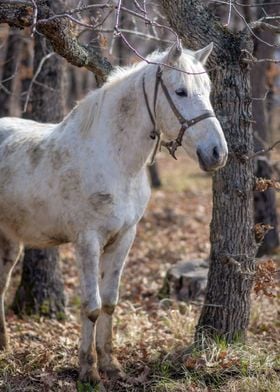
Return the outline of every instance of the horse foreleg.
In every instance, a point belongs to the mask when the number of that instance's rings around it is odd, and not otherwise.
[[[100,370],[106,373],[108,377],[124,376],[121,366],[118,361],[113,355],[113,345],[112,341],[113,337],[112,326],[112,319],[115,308],[118,301],[120,280],[124,264],[126,257],[135,237],[136,228],[133,227],[108,248],[102,256],[100,265],[101,271],[101,289],[102,311],[97,323],[96,338],[96,342],[98,357],[98,363]]]
[[[0,350],[6,349],[8,345],[8,338],[6,328],[5,315],[4,302],[5,292],[8,286],[12,270],[18,259],[23,248],[19,243],[15,243],[10,240],[0,232]]]
[[[81,288],[81,297],[82,301],[81,318],[82,323],[80,348],[79,352],[80,368],[80,372],[79,376],[81,381],[93,384],[94,385],[99,383],[100,379],[97,368],[97,360],[95,344],[95,325],[101,309],[101,301],[99,291],[99,268],[100,246],[97,237],[94,233],[86,233],[80,237],[76,245],[77,258],[79,263]]]

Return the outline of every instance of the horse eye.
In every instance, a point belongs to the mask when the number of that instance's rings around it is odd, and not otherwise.
[[[185,88],[180,88],[175,91],[178,96],[182,97],[186,97],[188,96],[187,91]]]

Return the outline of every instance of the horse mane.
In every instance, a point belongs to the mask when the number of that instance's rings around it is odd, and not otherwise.
[[[85,136],[92,125],[92,124],[97,114],[98,107],[100,106],[100,94],[103,89],[98,89],[89,92],[85,97],[78,101],[74,108],[69,112],[59,125],[61,129],[67,128],[68,123],[73,121],[74,117],[80,127],[78,127]]]
[[[192,51],[184,48],[182,55],[181,55],[177,65],[174,67],[176,68],[188,71],[191,75],[186,74],[182,73],[182,77],[187,76],[188,91],[195,90],[198,86],[204,85],[209,88],[210,82],[207,73],[198,73],[197,70],[198,61],[195,58]],[[113,71],[110,74],[104,86],[104,87],[108,87],[113,84],[122,80],[139,71],[144,68],[148,67],[150,64],[144,61],[140,61],[131,65],[121,67],[119,66],[115,67]],[[148,61],[159,64],[164,63],[164,59],[166,59],[169,51],[169,49],[165,51],[161,51],[157,50],[152,53],[146,57]]]
[[[98,116],[98,112],[102,106],[102,102],[106,92],[112,86],[117,83],[118,83],[144,68],[151,69],[150,64],[144,61],[142,61],[130,65],[121,67],[119,66],[115,67],[108,77],[106,83],[99,89],[90,92],[80,101],[77,104],[74,108],[63,121],[62,124],[66,123],[70,117],[79,116],[79,124],[83,134],[86,134],[90,127],[91,127],[94,120]],[[193,73],[193,76],[185,73],[181,73],[181,77],[186,79],[188,91],[193,91],[202,86],[209,88],[210,86],[210,81],[207,73],[197,73],[197,66],[198,62],[194,57],[192,51],[185,49],[184,50],[176,66],[179,69],[187,70],[189,73]],[[168,50],[163,52],[158,50],[147,56],[147,60],[154,63],[164,63],[164,60],[167,56]]]

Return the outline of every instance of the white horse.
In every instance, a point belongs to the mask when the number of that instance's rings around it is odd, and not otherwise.
[[[33,121],[15,118],[0,118],[0,345],[3,350],[7,345],[4,312],[4,296],[12,269],[19,257],[24,245],[32,247],[47,247],[72,242],[76,250],[80,273],[82,304],[82,325],[80,351],[80,380],[97,384],[99,380],[98,368],[110,375],[121,372],[121,367],[112,352],[112,316],[118,300],[119,283],[125,260],[134,239],[137,223],[142,216],[150,196],[150,188],[146,175],[146,166],[162,134],[172,155],[180,144],[192,157],[198,158],[201,168],[208,171],[224,166],[227,158],[227,145],[219,122],[213,114],[210,99],[210,80],[203,67],[212,49],[212,44],[196,52],[172,47],[168,52],[152,55],[151,61],[170,65],[161,69],[156,65],[143,62],[135,66],[115,71],[103,87],[91,93],[59,124],[40,124]],[[188,72],[178,72],[177,68]]]

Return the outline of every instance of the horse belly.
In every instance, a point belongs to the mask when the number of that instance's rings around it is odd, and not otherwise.
[[[28,246],[36,248],[42,248],[54,246],[69,242],[68,236],[55,224],[51,225],[44,220],[34,218],[34,216],[30,216],[27,211],[19,209],[10,210],[8,217],[0,206],[0,229],[7,234],[10,238],[23,243]]]
[[[0,229],[5,232],[8,236],[29,246],[36,247],[42,247],[55,246],[69,241],[65,228],[62,221],[61,216],[50,204],[52,197],[51,193],[48,196],[48,200],[40,194],[29,196],[25,193],[26,189],[22,189],[22,192],[17,192],[15,188],[13,192],[0,192]]]

